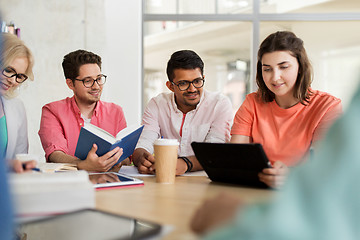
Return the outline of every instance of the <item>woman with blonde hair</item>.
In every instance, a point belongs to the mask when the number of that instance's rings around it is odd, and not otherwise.
[[[0,91],[1,95],[0,100],[0,130],[1,137],[0,148],[1,152],[5,153],[5,160],[15,159],[17,153],[28,153],[28,134],[26,112],[22,101],[16,97],[17,93],[16,89],[28,79],[33,80],[33,74],[32,70],[34,62],[32,53],[22,40],[18,39],[14,34],[3,33],[1,37],[1,56]]]

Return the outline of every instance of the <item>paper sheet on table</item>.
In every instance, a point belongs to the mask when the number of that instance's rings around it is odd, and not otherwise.
[[[75,164],[59,163],[53,163],[39,162],[38,161],[37,166],[42,172],[51,172],[68,171],[78,171],[78,170]]]
[[[143,174],[139,173],[136,167],[134,166],[122,166],[118,173],[121,173],[129,176],[136,177],[154,177],[154,175],[150,174]],[[194,172],[191,172],[183,174],[182,176],[206,176],[208,175],[204,172],[206,171],[198,171]]]

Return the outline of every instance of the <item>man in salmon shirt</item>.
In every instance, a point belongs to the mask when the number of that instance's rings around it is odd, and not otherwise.
[[[113,103],[104,102],[100,100],[101,95],[107,76],[101,73],[101,57],[91,52],[83,50],[78,50],[68,54],[64,57],[62,65],[67,85],[73,92],[73,97],[50,103],[45,105],[42,109],[42,114],[39,134],[46,156],[48,162],[77,164],[78,169],[90,171],[108,171],[118,160],[123,153],[122,149],[117,147],[100,157],[96,154],[97,147],[95,143],[85,159],[78,159],[74,155],[81,127],[89,123],[97,126],[101,128],[115,136],[118,132],[126,127],[126,122],[123,111],[121,107]]]

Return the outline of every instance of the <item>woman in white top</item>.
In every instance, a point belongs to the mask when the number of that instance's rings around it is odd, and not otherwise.
[[[23,153],[28,153],[28,137],[26,112],[23,104],[21,100],[16,98],[17,93],[16,90],[22,83],[28,79],[33,80],[33,74],[32,69],[34,61],[31,51],[25,46],[24,42],[19,39],[14,34],[3,33],[1,37],[1,43],[2,49],[1,56],[0,91],[1,95],[0,102],[0,153],[8,160],[15,159],[16,154]],[[17,169],[18,164],[14,164],[11,160],[11,165],[17,173],[23,169]],[[25,168],[33,167],[33,163],[29,164],[25,164]]]

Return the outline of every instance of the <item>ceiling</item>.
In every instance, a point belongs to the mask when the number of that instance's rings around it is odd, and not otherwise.
[[[146,71],[164,71],[164,67],[171,54],[175,51],[182,49],[191,49],[197,52],[208,65],[233,61],[237,59],[249,60],[252,41],[252,22],[199,22],[189,22],[186,26],[152,35],[146,36],[144,40],[144,61]],[[352,31],[350,36],[348,28],[358,29],[358,22],[349,22],[345,24],[342,22],[285,22],[265,22],[260,24],[260,41],[266,37],[270,33],[280,30],[289,30],[293,31],[304,40],[306,46],[308,42],[312,49],[317,49],[317,46],[323,46],[327,44],[330,46],[352,44],[350,43],[358,44],[360,41],[360,35],[359,31]],[[280,7],[278,11],[291,10],[286,13],[319,13],[342,12],[360,12],[360,1],[356,0],[334,0],[330,1],[318,0],[317,4],[309,6],[300,6],[300,8],[294,9]],[[274,11],[284,0],[272,1],[272,5],[266,7]],[[148,22],[146,26],[150,27],[165,23],[162,22]],[[312,4],[317,2],[314,0]],[[344,30],[344,34],[340,33]]]

